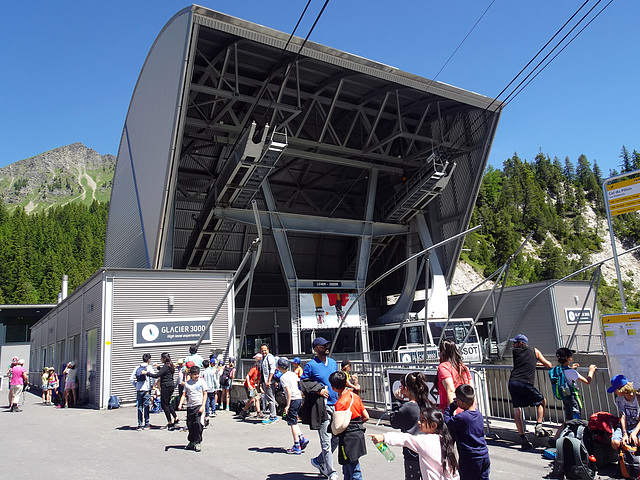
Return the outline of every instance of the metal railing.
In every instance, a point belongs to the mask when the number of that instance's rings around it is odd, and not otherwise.
[[[352,367],[352,374],[357,374],[361,390],[360,394],[363,401],[367,406],[377,409],[387,411],[390,405],[390,389],[387,378],[387,371],[408,369],[422,371],[427,370],[434,372],[438,364],[382,362],[355,360],[353,354],[348,354]],[[512,366],[508,365],[470,365],[475,383],[481,383],[475,387],[482,393],[479,399],[479,407],[486,419],[513,420],[513,409],[508,389],[509,378]],[[582,417],[587,420],[591,414],[600,411],[606,411],[617,414],[614,397],[605,391],[610,385],[608,368],[597,369],[590,385],[578,384],[583,404]],[[563,422],[563,402],[554,397],[546,369],[540,368],[536,372],[535,384],[547,401],[544,422],[559,424]],[[242,380],[254,362],[249,360],[242,360],[238,366],[239,374],[235,377]],[[523,409],[526,421],[535,421],[536,408],[528,407]],[[588,368],[577,368],[586,377]],[[340,365],[341,355],[332,356]]]

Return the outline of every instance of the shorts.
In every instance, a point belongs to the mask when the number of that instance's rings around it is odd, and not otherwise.
[[[42,390],[44,391],[48,391],[50,389],[48,383],[46,384],[42,384]]]
[[[575,395],[571,395],[571,396],[562,400],[563,404],[564,419],[567,421],[574,419],[581,419],[581,415],[580,408],[578,401]]]
[[[245,386],[245,391],[248,398],[251,399],[255,398],[260,396],[260,394],[256,388],[249,389],[249,388]]]
[[[229,390],[231,389],[231,385],[226,385],[228,386],[221,386],[221,388],[219,389],[224,390]]]
[[[613,433],[611,439],[619,442],[622,440],[623,436],[622,430],[619,426]]]
[[[537,406],[544,401],[543,395],[533,385],[520,382],[515,380],[510,380],[508,386],[514,409],[517,408],[531,406]]]
[[[290,403],[289,409],[287,414],[285,418],[288,426],[297,425],[298,423],[298,413],[302,404],[302,399],[292,399]]]

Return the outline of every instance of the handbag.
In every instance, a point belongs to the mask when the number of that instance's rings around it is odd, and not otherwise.
[[[351,402],[349,406],[346,410],[334,411],[331,423],[331,428],[333,435],[338,435],[344,431],[348,426],[351,420],[352,413],[351,411],[351,407],[353,404],[353,393],[351,393]]]

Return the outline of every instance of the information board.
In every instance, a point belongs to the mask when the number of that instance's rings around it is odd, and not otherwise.
[[[640,386],[640,312],[633,312],[608,315],[604,315],[601,320],[604,342],[606,350],[610,376],[612,377],[619,374],[625,375],[629,380]]]
[[[607,195],[607,199],[610,210],[611,216],[614,216],[635,211],[640,209],[640,176],[632,179],[606,185]]]

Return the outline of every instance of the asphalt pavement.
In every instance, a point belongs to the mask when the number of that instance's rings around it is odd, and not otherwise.
[[[309,460],[319,452],[318,434],[302,425],[303,433],[312,441],[302,455],[289,455],[284,451],[293,444],[290,429],[283,420],[269,426],[252,417],[244,421],[234,418],[233,412],[219,412],[204,433],[202,452],[186,451],[187,431],[169,431],[161,429],[165,422],[163,413],[151,414],[152,429],[137,431],[137,412],[133,406],[125,406],[115,410],[95,410],[79,408],[61,409],[42,405],[40,397],[27,392],[23,413],[10,413],[7,408],[0,408],[0,439],[5,471],[12,480],[42,478],[50,480],[65,479],[115,479],[120,480],[150,478],[157,480],[180,478],[230,480],[298,480],[322,478]],[[541,457],[543,440],[538,438],[536,450],[522,452],[512,440],[517,436],[509,423],[491,428],[500,438],[488,439],[491,461],[491,480],[545,479],[551,470],[549,461]],[[371,444],[361,462],[364,480],[404,479],[401,448],[392,447],[397,459],[389,463]],[[374,418],[367,426],[368,433],[383,433],[391,430],[383,424],[376,426]],[[0,405],[6,405],[6,389],[0,392]],[[186,413],[180,411],[179,415],[184,425]],[[597,476],[602,480],[615,477]]]

